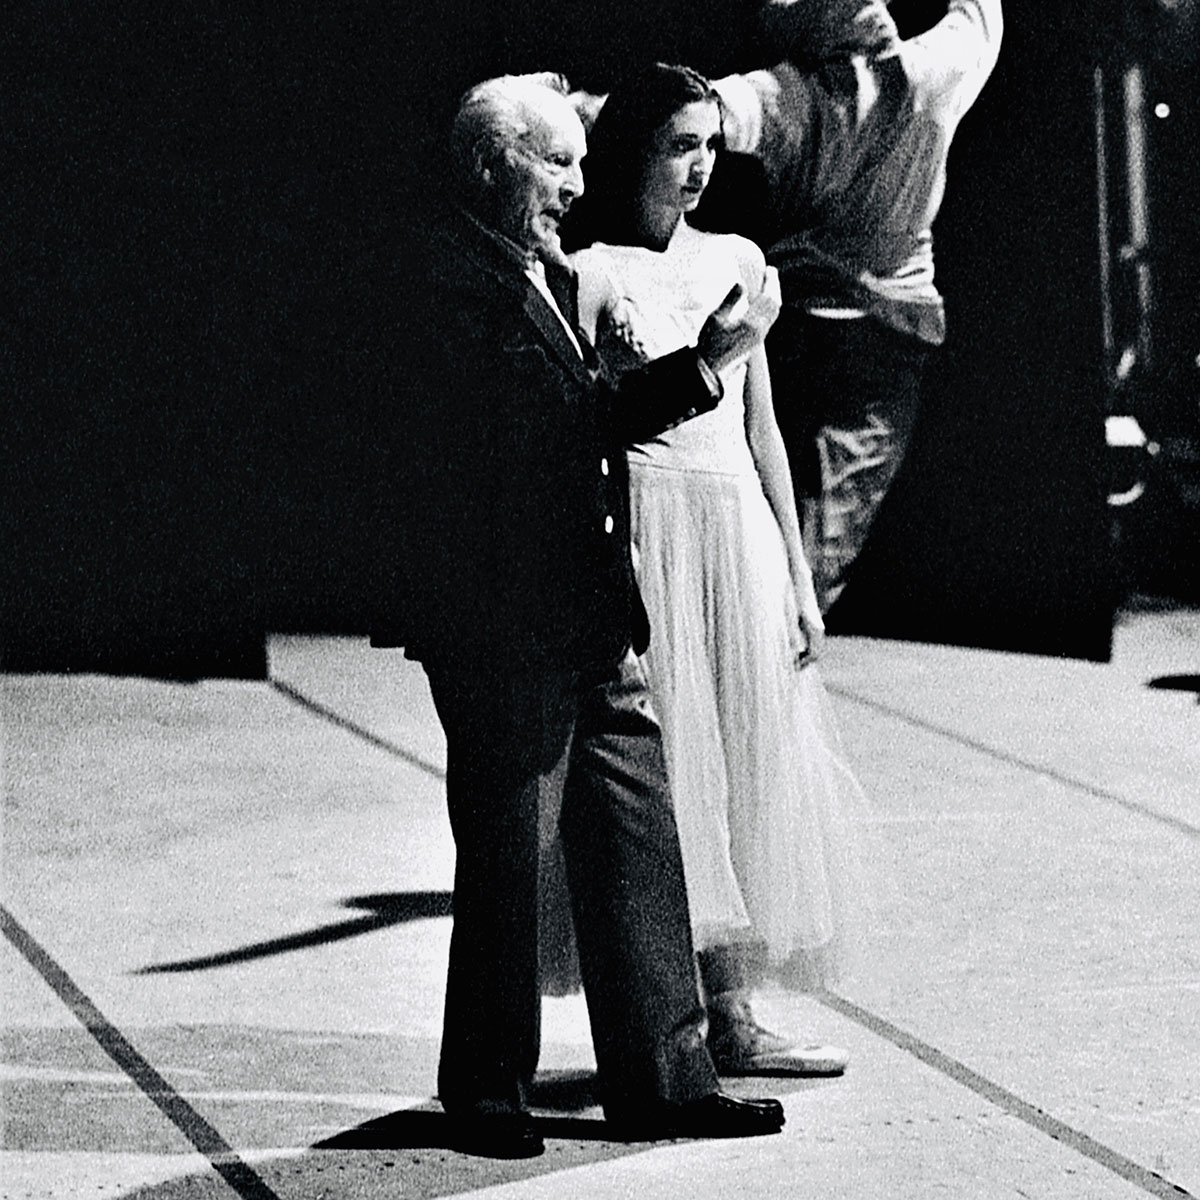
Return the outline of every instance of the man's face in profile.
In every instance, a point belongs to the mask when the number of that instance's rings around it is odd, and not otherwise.
[[[550,94],[544,105],[529,110],[529,133],[520,141],[507,149],[491,170],[492,211],[497,230],[522,247],[554,262],[563,258],[558,229],[571,204],[584,190],[581,162],[587,150],[583,125],[568,102]]]

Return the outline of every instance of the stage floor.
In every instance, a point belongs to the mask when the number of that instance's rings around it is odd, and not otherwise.
[[[769,990],[760,1004],[771,1025],[846,1045],[854,1059],[843,1079],[735,1081],[731,1091],[781,1096],[789,1119],[782,1136],[731,1142],[611,1143],[588,1090],[592,1058],[582,997],[547,999],[539,1093],[549,1145],[543,1157],[513,1164],[467,1157],[441,1147],[435,1077],[454,854],[443,803],[442,738],[419,667],[353,638],[273,637],[269,682],[158,683],[142,679],[56,675],[4,677],[3,1035],[0,1197],[180,1198],[495,1197],[799,1197],[887,1200],[1200,1196],[1200,703],[1181,677],[1200,675],[1200,610],[1144,604],[1121,617],[1109,665],[866,639],[834,638],[822,668],[852,761],[872,801],[884,928],[867,978],[819,999]]]

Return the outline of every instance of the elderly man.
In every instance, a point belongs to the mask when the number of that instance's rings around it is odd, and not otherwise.
[[[621,1137],[738,1136],[778,1132],[784,1121],[777,1100],[741,1101],[721,1093],[705,1044],[705,1016],[698,996],[678,838],[670,805],[660,736],[634,652],[644,648],[649,632],[630,563],[625,446],[718,403],[716,370],[759,345],[780,307],[775,279],[749,307],[732,294],[704,325],[698,345],[651,364],[611,392],[598,381],[594,353],[576,324],[575,283],[558,244],[558,225],[583,186],[584,130],[558,76],[518,76],[490,80],[466,94],[454,123],[447,221],[405,273],[403,348],[390,354],[399,403],[391,425],[392,488],[383,523],[399,536],[373,641],[398,645],[423,663],[447,741],[447,798],[458,858],[438,1091],[458,1148],[504,1158],[538,1154],[544,1146],[525,1104],[539,1054],[538,898],[540,854],[557,828],[561,833],[605,1115]]]
[[[961,119],[978,96],[997,60],[1002,29],[1001,0],[949,0],[946,15],[923,35],[900,41],[884,0],[768,0],[760,14],[766,55],[778,65],[717,81],[726,108],[726,146],[759,158],[767,175],[767,252],[781,274],[785,308],[767,343],[779,422],[787,446],[798,500],[805,504],[805,540],[823,609],[836,600],[904,454],[913,427],[925,359],[945,338],[944,304],[934,282],[931,226],[943,198],[949,145]]]

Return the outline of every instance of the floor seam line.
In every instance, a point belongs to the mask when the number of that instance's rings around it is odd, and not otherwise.
[[[1200,840],[1200,828],[1180,818],[1159,811],[1145,804],[1058,771],[1041,763],[1027,759],[946,727],[861,695],[838,685],[826,684],[828,691],[842,698],[869,708],[987,755],[1001,762],[1037,774],[1069,788],[1122,808],[1163,825],[1192,839]]]
[[[301,707],[373,746],[421,770],[433,778],[445,782],[445,773],[443,769],[394,742],[375,733],[364,726],[314,699],[287,682],[274,676],[268,676],[267,683],[275,690]]]
[[[105,1052],[243,1200],[281,1200],[212,1125],[208,1123],[120,1032],[82,991],[69,975],[4,905],[0,904],[0,930],[13,947],[42,978]]]
[[[1025,1100],[956,1059],[889,1021],[833,992],[819,991],[814,994],[816,999],[830,1009],[852,1020],[1013,1116],[1152,1195],[1167,1200],[1198,1200],[1193,1194]]]

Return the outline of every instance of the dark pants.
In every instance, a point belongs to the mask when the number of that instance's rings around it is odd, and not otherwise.
[[[846,571],[860,552],[907,449],[917,414],[921,379],[930,344],[892,329],[874,318],[836,319],[814,316],[790,305],[781,315],[766,341],[777,417],[789,458],[798,505],[802,513],[805,545],[822,609],[828,609],[844,584]]]
[[[704,1042],[705,1020],[698,993],[682,864],[666,778],[660,731],[649,705],[642,669],[631,654],[603,683],[585,682],[576,672],[537,670],[501,674],[427,665],[432,694],[447,737],[447,797],[457,852],[452,933],[439,1078],[439,1097],[448,1112],[520,1106],[537,1065],[540,1043],[538,946],[539,868],[557,827],[561,837],[605,1111],[627,1114],[650,1102],[695,1100],[717,1089],[716,1077]]]

